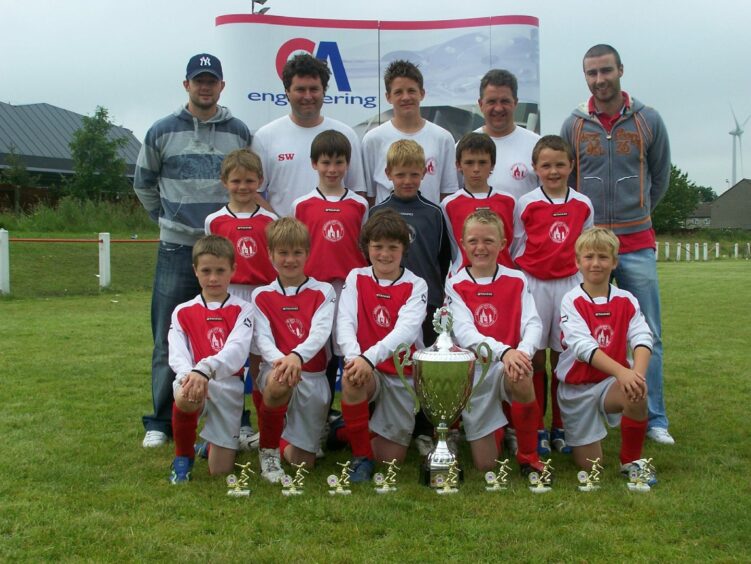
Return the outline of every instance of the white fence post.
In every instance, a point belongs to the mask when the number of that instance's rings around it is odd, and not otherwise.
[[[694,260],[698,261],[700,260],[699,253],[699,244],[700,243],[696,242],[694,244]]]
[[[9,268],[10,263],[9,258],[9,232],[4,229],[0,229],[0,294],[10,294],[10,281]]]
[[[111,282],[110,246],[110,233],[99,233],[99,284],[100,288],[106,288],[110,286]]]
[[[691,260],[690,245],[690,243],[686,243],[685,246],[685,257],[687,262]]]
[[[746,256],[748,259],[751,255],[751,243],[747,243],[746,246]]]
[[[737,259],[738,259],[739,253],[739,247],[738,243],[735,243],[734,246],[734,258]]]
[[[715,258],[718,259],[719,259],[720,255],[720,246],[719,242],[716,242],[715,245]]]
[[[677,242],[676,249],[676,261],[680,263],[682,252],[682,244],[681,242]]]
[[[669,260],[670,252],[670,243],[671,242],[667,241],[665,243],[665,260]]]
[[[708,243],[704,242],[703,245],[703,260],[706,261],[708,260]]]

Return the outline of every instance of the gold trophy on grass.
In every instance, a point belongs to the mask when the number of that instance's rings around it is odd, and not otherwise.
[[[412,395],[415,402],[415,414],[419,409],[420,405],[437,430],[438,440],[436,445],[427,456],[422,466],[420,479],[423,484],[436,488],[445,483],[452,467],[456,472],[458,467],[456,457],[449,449],[446,440],[449,429],[458,418],[472,394],[476,361],[481,363],[482,369],[478,385],[483,381],[487,374],[492,357],[490,348],[485,342],[478,344],[477,353],[457,346],[450,336],[454,319],[447,307],[437,309],[433,319],[433,325],[438,335],[436,343],[428,348],[414,352],[410,360],[410,347],[405,343],[396,348],[393,356],[397,371],[406,388]],[[414,389],[404,376],[405,367],[411,366]]]

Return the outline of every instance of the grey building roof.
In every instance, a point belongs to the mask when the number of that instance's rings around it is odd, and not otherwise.
[[[69,144],[75,131],[81,128],[83,115],[45,103],[22,105],[13,105],[0,102],[0,168],[5,168],[5,158],[11,146],[15,147],[16,152],[23,160],[30,173],[57,173],[68,174],[72,173],[72,162]],[[126,175],[132,176],[141,144],[130,130],[115,125],[110,132],[111,139],[125,137],[128,142],[119,150],[119,154],[126,162]]]

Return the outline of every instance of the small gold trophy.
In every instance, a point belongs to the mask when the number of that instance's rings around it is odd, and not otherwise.
[[[485,480],[488,485],[485,486],[486,491],[499,491],[506,490],[508,486],[508,476],[510,468],[508,465],[508,459],[503,460],[495,460],[499,465],[497,473],[492,471],[485,472]]]
[[[374,490],[380,494],[384,494],[397,491],[396,482],[396,471],[400,470],[400,468],[396,466],[396,458],[389,462],[385,461],[384,462],[387,466],[386,474],[376,473],[374,477],[374,481],[377,486]]]
[[[632,468],[629,473],[629,482],[627,485],[629,491],[643,492],[648,492],[651,490],[650,481],[654,481],[655,469],[652,463],[652,458],[647,459],[640,459],[634,462],[637,468]]]
[[[457,487],[459,479],[458,462],[455,458],[450,464],[448,468],[448,473],[445,477],[443,474],[438,474],[435,479],[436,493],[441,495],[454,494],[458,492],[458,488]]]
[[[304,478],[308,471],[304,468],[306,464],[304,461],[299,464],[290,464],[297,469],[293,478],[286,474],[283,476],[281,481],[283,489],[282,490],[282,494],[286,496],[298,495],[302,495],[304,487]]]
[[[590,472],[583,470],[577,473],[577,478],[582,485],[578,486],[579,491],[586,492],[594,491],[600,488],[599,484],[602,467],[600,464],[600,457],[593,460],[589,459],[586,460],[592,463]]]
[[[330,495],[351,495],[351,490],[349,489],[350,481],[349,467],[351,462],[349,461],[343,463],[337,462],[337,465],[343,467],[339,476],[332,474],[327,477],[327,483],[330,487],[329,492]]]
[[[228,475],[226,479],[227,485],[231,488],[227,491],[227,495],[235,497],[245,497],[249,496],[250,490],[248,486],[250,474],[254,474],[251,468],[251,461],[244,464],[235,463],[235,465],[241,469],[240,477],[238,478],[233,474]]]
[[[537,494],[546,493],[551,491],[552,475],[551,470],[555,469],[551,466],[552,459],[549,459],[543,462],[543,468],[542,473],[532,472],[529,475],[529,479],[531,486],[529,486],[530,491]]]

